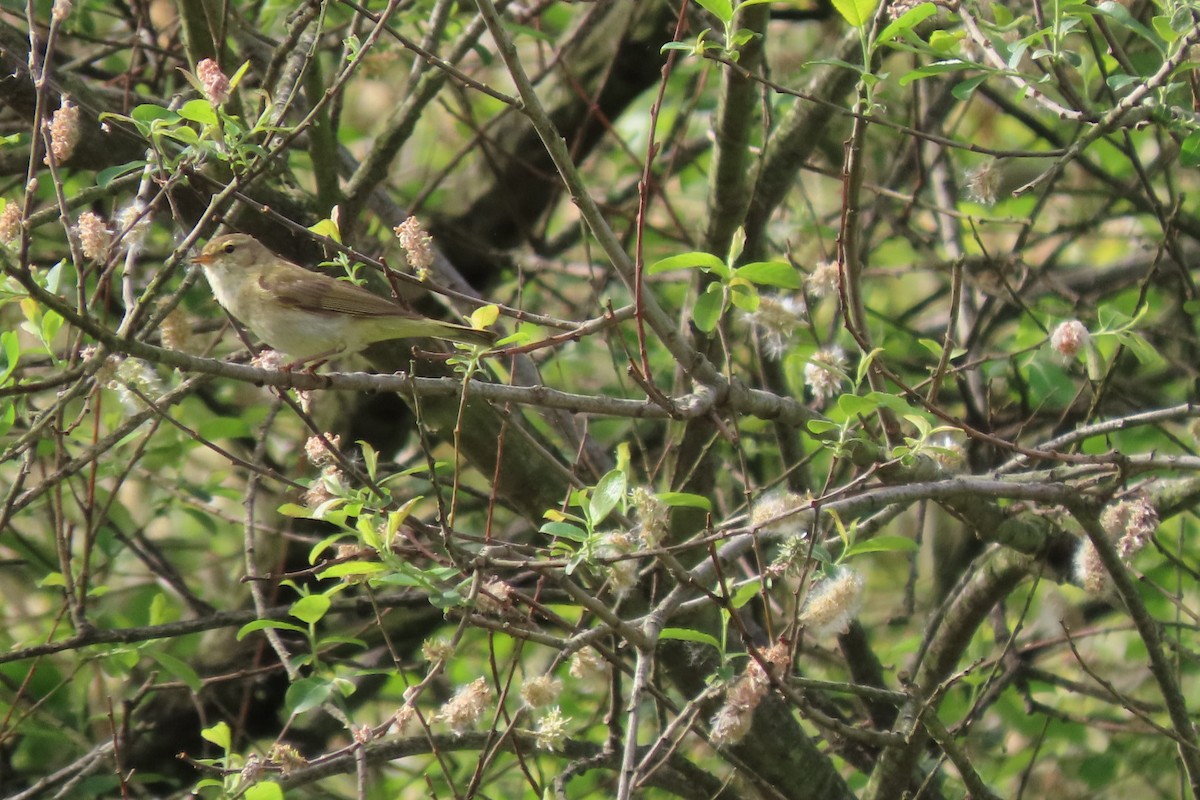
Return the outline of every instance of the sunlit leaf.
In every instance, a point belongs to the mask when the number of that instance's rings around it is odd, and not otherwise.
[[[871,20],[879,0],[832,0],[832,4],[841,16],[852,26],[858,28],[864,27]]]
[[[707,644],[719,651],[722,650],[720,643],[716,638],[709,634],[697,630],[678,628],[665,628],[660,632],[659,639],[686,641]]]

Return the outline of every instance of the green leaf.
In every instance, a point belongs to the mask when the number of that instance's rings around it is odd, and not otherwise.
[[[1125,28],[1142,37],[1161,53],[1166,53],[1166,44],[1159,35],[1135,19],[1126,8],[1119,3],[1112,0],[1106,0],[1095,7],[1094,12],[1115,21]],[[1088,6],[1081,6],[1077,10],[1083,13],[1088,13],[1092,11]]]
[[[903,31],[911,29],[937,12],[936,6],[932,3],[923,3],[909,9],[898,18],[886,26],[875,39],[874,46],[878,47],[889,42]]]
[[[311,226],[307,229],[318,235],[327,237],[340,244],[341,242],[339,226],[331,219],[327,218]]]
[[[148,624],[152,626],[162,625],[176,617],[167,599],[166,595],[162,592],[158,592],[151,601],[148,618]]]
[[[567,522],[557,521],[552,521],[542,525],[539,532],[558,538],[568,539],[579,542],[586,542],[588,538],[587,532],[583,529],[577,526]]]
[[[1195,167],[1200,166],[1200,132],[1193,132],[1186,137],[1182,143],[1179,157],[1181,165],[1188,167]]]
[[[200,730],[202,738],[216,745],[227,753],[231,747],[231,732],[228,724],[222,721],[208,728]]]
[[[137,160],[122,164],[108,167],[100,171],[96,175],[96,185],[101,188],[107,187],[111,183],[118,178],[135,171],[140,170],[145,167],[147,162],[143,160]]]
[[[311,517],[311,510],[304,506],[293,503],[284,503],[278,507],[277,512],[282,515],[288,517],[306,519]]]
[[[740,226],[734,232],[731,240],[725,263],[730,269],[738,261],[744,249],[746,236],[744,227]]]
[[[250,67],[250,61],[246,60],[235,72],[229,79],[230,93],[232,94],[239,84]]]
[[[725,277],[729,274],[727,265],[718,257],[709,253],[697,251],[684,253],[662,259],[650,265],[646,270],[647,274],[652,275],[676,270],[698,268]]]
[[[752,599],[760,594],[763,588],[761,583],[756,580],[752,580],[735,590],[729,604],[735,609],[739,609]]]
[[[878,0],[832,0],[832,4],[842,17],[853,27],[861,28],[870,22],[877,4]]]
[[[318,707],[328,700],[332,694],[334,687],[329,681],[315,677],[301,678],[289,687],[285,699],[286,706],[292,715],[298,715]]]
[[[898,535],[879,535],[868,540],[857,542],[845,550],[842,556],[843,559],[864,553],[879,552],[912,552],[918,550],[918,546],[915,541],[907,537]]]
[[[696,0],[697,4],[704,8],[723,22],[728,23],[733,19],[733,9],[730,0]]]
[[[368,561],[354,560],[333,565],[319,573],[321,578],[340,578],[348,576],[358,576],[378,574],[389,569],[383,564],[376,561]]]
[[[1132,331],[1125,331],[1118,335],[1118,341],[1134,354],[1141,364],[1149,366],[1163,364],[1163,358],[1150,342],[1140,334]]]
[[[709,286],[707,291],[697,298],[693,311],[693,320],[699,330],[705,333],[711,333],[715,328],[723,311],[724,295],[721,285],[713,283]]]
[[[358,440],[357,443],[360,447],[365,469],[369,477],[373,480],[376,478],[378,463],[378,453],[369,443],[364,440]]]
[[[313,624],[319,621],[328,610],[332,602],[326,595],[310,595],[301,598],[294,603],[288,611],[291,615],[309,624]]]
[[[495,323],[499,317],[500,310],[498,306],[494,304],[488,304],[475,309],[470,316],[470,322],[473,327],[481,329],[486,328]]]
[[[304,628],[291,623],[273,620],[255,620],[248,623],[238,630],[236,638],[239,642],[250,633],[266,629],[274,629],[290,631],[307,635],[308,631]]]
[[[850,394],[844,394],[839,397],[837,403],[838,408],[848,419],[852,419],[870,414],[877,410],[879,406],[878,398],[872,393],[865,396],[861,396]]]
[[[978,68],[977,64],[956,58],[952,58],[932,63],[911,71],[900,77],[899,84],[905,86],[914,81],[935,75]]]
[[[206,125],[216,125],[218,120],[216,112],[211,103],[204,99],[193,99],[182,106],[178,112],[182,118]]]
[[[982,74],[960,82],[953,87],[951,91],[952,95],[957,99],[964,102],[969,99],[976,89],[989,77],[987,74]]]
[[[729,284],[729,298],[734,306],[748,313],[752,313],[758,309],[761,299],[754,285],[739,277],[734,277]]]
[[[681,507],[696,508],[708,511],[712,511],[712,505],[710,500],[706,497],[694,494],[679,492],[665,492],[654,495],[658,500],[671,507]]]
[[[54,571],[49,573],[38,582],[39,588],[50,587],[62,587],[66,585],[65,579],[62,573],[58,571]]]
[[[144,123],[149,123],[158,120],[164,120],[168,122],[178,122],[181,118],[179,114],[165,107],[153,104],[140,104],[133,109],[130,115],[133,120]]]
[[[612,511],[624,497],[626,492],[626,477],[624,473],[614,469],[607,473],[597,484],[589,499],[589,518],[593,526],[599,525]]]
[[[735,277],[743,278],[755,284],[790,289],[799,289],[802,284],[801,274],[789,264],[783,261],[768,261],[766,262],[753,262],[738,268],[734,273]]]
[[[0,411],[0,438],[9,433],[15,423],[16,411],[16,407],[11,398],[0,399],[0,405],[3,405],[3,411]]]
[[[821,420],[811,420],[806,423],[806,428],[815,435],[820,436],[824,434],[830,433],[838,430],[841,426],[833,422]]]
[[[0,384],[6,382],[17,366],[20,358],[20,345],[18,334],[14,331],[6,331],[0,334],[0,350],[2,350],[5,361],[0,376]]]
[[[661,639],[696,642],[710,645],[719,652],[723,651],[719,642],[713,635],[694,630],[679,628],[664,628],[659,635],[660,640]]]
[[[1155,33],[1168,43],[1172,43],[1180,36],[1180,32],[1175,30],[1171,25],[1170,19],[1166,16],[1162,15],[1156,15],[1150,20]]]
[[[399,508],[388,513],[384,531],[387,538],[385,544],[389,543],[409,516],[415,506],[424,497],[419,495],[409,499]]]
[[[46,310],[41,323],[40,337],[47,347],[51,347],[54,339],[60,329],[64,321],[61,315],[52,310]]]
[[[175,678],[186,685],[194,693],[200,692],[203,687],[203,683],[196,671],[184,661],[165,652],[150,650],[147,654],[164,669]]]
[[[283,790],[278,784],[272,781],[266,780],[255,784],[246,789],[242,795],[247,800],[283,800],[284,796]]]

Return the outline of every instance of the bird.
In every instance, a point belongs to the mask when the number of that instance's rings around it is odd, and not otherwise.
[[[217,302],[267,346],[303,364],[336,355],[356,352],[374,343],[393,339],[426,337],[480,346],[491,346],[498,336],[491,331],[424,317],[408,310],[357,285],[314,272],[277,255],[252,236],[234,232],[211,239],[191,260],[202,267]]]

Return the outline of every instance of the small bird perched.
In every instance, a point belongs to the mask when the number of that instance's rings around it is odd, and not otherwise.
[[[304,268],[281,257],[247,234],[235,233],[213,238],[192,261],[202,266],[218,303],[270,347],[303,363],[339,353],[356,352],[376,342],[393,339],[426,337],[484,346],[493,344],[497,337],[493,332],[420,316],[361,287]]]

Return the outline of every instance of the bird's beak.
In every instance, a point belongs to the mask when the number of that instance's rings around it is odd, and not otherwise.
[[[201,252],[190,257],[191,264],[206,265],[213,261],[213,255]]]

